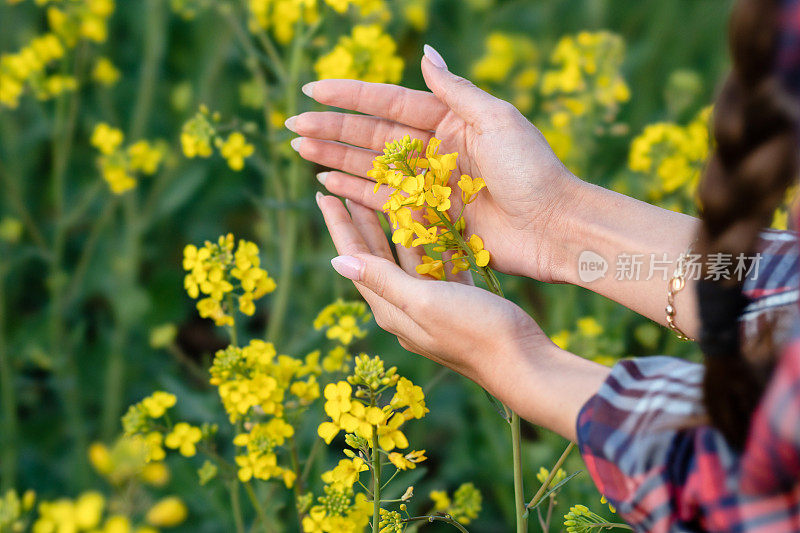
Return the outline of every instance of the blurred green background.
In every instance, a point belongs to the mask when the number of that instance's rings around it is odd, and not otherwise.
[[[221,158],[188,160],[180,154],[180,130],[201,102],[247,131],[251,123],[264,134],[263,110],[242,104],[242,86],[254,78],[236,31],[217,11],[219,2],[171,2],[167,0],[117,0],[104,43],[78,44],[54,70],[80,71],[78,90],[42,100],[25,94],[16,108],[0,107],[0,220],[21,220],[25,229],[0,242],[0,340],[3,410],[0,425],[0,477],[3,489],[34,489],[41,499],[75,495],[90,487],[111,490],[87,462],[86,445],[98,440],[110,443],[121,430],[118,421],[127,406],[159,388],[177,394],[182,419],[227,424],[215,390],[188,369],[207,369],[211,355],[228,342],[223,331],[201,318],[183,289],[182,250],[187,243],[198,244],[228,232],[260,243],[264,268],[280,283],[287,270],[281,260],[288,219],[298,225],[283,322],[272,338],[281,352],[302,355],[324,343],[324,336],[310,326],[318,311],[337,297],[356,298],[357,292],[328,265],[334,250],[312,197],[318,188],[311,165],[297,162],[288,144],[290,133],[279,126],[256,142],[256,151],[272,150],[271,174],[248,163],[242,172],[232,172]],[[426,29],[414,28],[403,16],[404,1],[387,3],[393,16],[384,26],[405,62],[402,85],[425,89],[418,67],[424,42],[441,51],[451,70],[469,78],[473,63],[485,53],[485,37],[496,31],[526,36],[539,48],[542,65],[561,37],[583,31],[610,31],[622,37],[626,46],[622,72],[632,94],[615,119],[625,126],[620,134],[600,136],[580,174],[584,179],[645,197],[644,187],[627,168],[630,141],[648,124],[664,120],[684,122],[709,103],[726,68],[725,29],[729,0],[565,0],[430,0]],[[510,448],[505,425],[474,384],[402,349],[393,338],[372,325],[369,336],[355,345],[357,350],[379,355],[425,389],[430,415],[406,428],[413,447],[426,449],[429,460],[406,476],[414,486],[422,510],[429,490],[454,488],[472,480],[485,496],[483,510],[470,531],[509,531],[513,522]],[[548,333],[575,332],[580,318],[594,317],[604,332],[570,347],[582,356],[614,358],[662,353],[692,357],[692,353],[661,328],[607,300],[574,287],[552,285],[502,276],[507,296],[531,313]],[[136,189],[118,197],[103,184],[89,139],[99,121],[121,128],[130,139],[163,139],[171,148],[159,177],[142,177]],[[182,531],[231,531],[228,503],[221,486],[197,484],[198,461],[170,457],[171,481],[154,492],[181,495],[191,511]],[[316,79],[312,64],[358,21],[352,12],[342,15],[322,6],[322,24],[302,55],[296,83],[269,96],[278,121],[293,104],[289,92],[296,92],[299,111],[315,108],[299,91],[300,84]],[[46,9],[56,3],[0,1],[0,53],[13,53],[47,29]],[[539,466],[550,467],[566,445],[560,437],[524,423],[525,478],[531,498]],[[599,496],[585,472],[566,485],[559,497],[556,518],[577,502],[601,511]],[[109,57],[122,75],[111,88],[92,83],[87,72],[99,56]],[[272,294],[242,329],[246,337],[261,337],[274,318]],[[293,531],[291,492],[280,488],[271,493],[276,519]],[[676,71],[686,71],[698,82],[678,95],[687,101],[670,109],[670,84]],[[173,348],[153,348],[150,342],[152,330],[167,323],[178,327]],[[271,194],[272,173],[295,176],[295,195],[282,200]],[[564,465],[568,473],[583,468],[577,452]],[[304,447],[315,438],[316,421],[304,428]],[[198,10],[191,20],[183,16],[192,3]],[[316,468],[335,463],[335,451]],[[446,525],[431,524],[429,530],[446,530]],[[280,55],[291,47],[276,43]],[[562,528],[557,518],[550,530]]]

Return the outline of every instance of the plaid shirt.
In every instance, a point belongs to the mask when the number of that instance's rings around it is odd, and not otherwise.
[[[758,274],[745,282],[744,291],[751,300],[740,320],[744,343],[757,337],[765,324],[774,319],[783,349],[769,386],[752,421],[748,443],[742,453],[733,452],[719,432],[709,426],[692,426],[690,420],[702,416],[702,365],[679,359],[659,356],[622,361],[615,366],[599,391],[583,406],[577,421],[578,444],[588,469],[599,490],[618,509],[618,513],[637,531],[752,531],[765,532],[800,531],[800,317],[797,304],[800,281],[797,235],[789,232],[766,231],[762,234],[759,245],[762,256]]]

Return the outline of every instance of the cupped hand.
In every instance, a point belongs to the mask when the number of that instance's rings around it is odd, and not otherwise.
[[[337,272],[353,281],[371,308],[376,321],[381,328],[396,336],[403,347],[448,367],[476,382],[491,392],[501,389],[509,380],[497,370],[508,367],[510,373],[522,367],[528,350],[539,345],[553,345],[536,323],[521,309],[511,302],[468,283],[457,283],[424,278],[414,273],[423,249],[397,247],[400,266],[394,261],[390,246],[374,210],[351,201],[347,207],[337,198],[319,194],[317,200],[339,255],[332,263]]]
[[[479,235],[492,255],[491,266],[502,271],[550,282],[564,281],[564,276],[559,272],[558,245],[561,239],[559,218],[572,202],[579,182],[556,157],[541,133],[510,104],[492,96],[426,57],[422,61],[422,71],[431,92],[413,90],[393,85],[369,83],[351,80],[323,80],[304,86],[304,92],[320,103],[362,113],[310,112],[287,119],[287,127],[302,136],[291,144],[306,159],[337,170],[324,174],[320,180],[329,191],[378,210],[390,193],[384,187],[376,195],[367,176],[373,160],[387,142],[409,135],[427,142],[433,135],[442,141],[441,152],[459,152],[458,167],[453,174],[454,183],[463,174],[484,178],[488,188],[464,211],[468,232]]]

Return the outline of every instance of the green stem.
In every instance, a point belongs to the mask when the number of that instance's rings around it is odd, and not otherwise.
[[[379,450],[379,443],[377,427],[373,427],[372,444],[372,456],[373,506],[374,508],[372,525],[373,533],[379,533],[381,494],[381,462]]]
[[[292,467],[295,474],[295,480],[293,484],[293,488],[295,497],[295,509],[297,509],[297,513],[298,525],[301,526],[303,517],[297,505],[303,492],[304,482],[302,477],[297,442],[294,436],[289,438],[290,442],[290,452]]]
[[[565,449],[550,471],[549,474],[537,492],[528,504],[527,503],[526,509],[530,509],[536,505],[545,493],[554,478],[564,462],[566,458],[575,446],[574,442],[570,442]]]
[[[429,515],[427,516],[422,516],[409,518],[403,520],[403,523],[410,523],[424,521],[441,521],[449,524],[454,526],[460,531],[464,533],[469,533],[465,527],[448,515],[440,516],[442,515]]]
[[[74,486],[85,486],[88,480],[88,469],[86,463],[86,451],[88,444],[88,436],[83,417],[78,368],[69,341],[65,337],[65,289],[67,273],[63,264],[66,244],[66,230],[64,226],[66,197],[65,175],[67,170],[78,112],[80,107],[79,92],[75,91],[69,97],[69,103],[63,94],[57,101],[53,135],[51,183],[53,199],[54,230],[49,277],[51,312],[49,323],[49,335],[51,354],[56,363],[57,382],[64,402],[67,427],[72,431],[73,474],[70,478]],[[87,45],[80,45],[77,51],[73,67],[75,77],[80,79]]]
[[[147,0],[142,6],[147,22],[145,29],[143,58],[137,90],[137,97],[127,138],[132,141],[140,139],[144,134],[153,105],[159,69],[163,59],[165,50],[166,20],[164,0]],[[105,377],[105,394],[102,416],[102,435],[107,441],[116,433],[124,396],[125,352],[132,323],[129,317],[117,317]],[[123,257],[119,263],[121,269],[119,286],[123,289],[118,294],[134,293],[141,262],[141,243],[142,229],[145,225],[139,218],[140,208],[136,190],[127,193],[123,199],[124,228],[123,245]],[[117,308],[121,309],[125,302],[117,302]]]
[[[244,533],[245,529],[241,509],[239,489],[239,484],[238,480],[234,478],[231,482],[230,487],[230,494],[231,504],[236,530],[237,533]]]
[[[512,411],[510,423],[511,427],[514,487],[516,526],[517,533],[524,533],[528,531],[528,525],[525,516],[524,488],[522,467],[521,452],[520,418],[518,414]]]
[[[0,389],[3,418],[3,432],[0,441],[2,448],[2,483],[0,489],[4,492],[15,487],[18,456],[17,450],[18,442],[18,428],[17,407],[15,393],[15,381],[13,364],[10,360],[5,337],[5,278],[7,271],[5,265],[0,265]]]
[[[262,525],[264,533],[271,533],[268,518],[255,493],[250,482],[245,482],[247,483],[243,483],[247,494],[255,510],[258,515]]]
[[[282,244],[278,285],[273,302],[272,309],[267,329],[267,339],[275,342],[283,330],[283,326],[292,293],[293,272],[294,260],[299,230],[298,212],[293,208],[281,210],[279,214],[282,230]],[[302,19],[296,30],[298,36],[294,40],[291,52],[288,77],[285,88],[286,110],[290,116],[296,115],[298,110],[297,88],[303,53],[303,39],[299,38]],[[288,200],[292,205],[298,199],[301,185],[301,161],[299,157],[292,157],[290,163],[287,186],[289,196]]]

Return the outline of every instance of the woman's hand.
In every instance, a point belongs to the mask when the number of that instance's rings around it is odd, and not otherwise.
[[[549,282],[565,280],[558,268],[565,262],[558,257],[559,221],[581,182],[570,174],[554,154],[541,133],[510,104],[491,96],[468,81],[449,72],[435,52],[427,46],[421,69],[431,93],[389,85],[347,80],[325,80],[308,84],[303,91],[320,103],[361,112],[365,115],[330,112],[308,112],[287,120],[287,127],[302,136],[291,143],[304,159],[343,171],[325,173],[320,180],[329,191],[378,210],[388,196],[387,189],[373,195],[374,184],[365,179],[373,158],[384,148],[384,143],[408,135],[426,141],[434,136],[442,140],[442,152],[459,152],[458,169],[452,175],[456,182],[462,173],[484,178],[488,188],[464,212],[468,232],[478,234],[492,253],[492,268]]]
[[[526,313],[512,302],[469,284],[425,279],[415,274],[414,267],[418,262],[423,249],[398,247],[397,252],[402,268],[394,262],[391,249],[374,210],[348,201],[349,212],[338,198],[318,194],[317,200],[339,255],[331,261],[338,273],[352,280],[370,306],[379,326],[397,336],[402,346],[450,368],[476,382],[526,419],[554,430],[574,440],[575,417],[582,404],[597,390],[605,375],[604,368],[574,356],[557,348]]]

